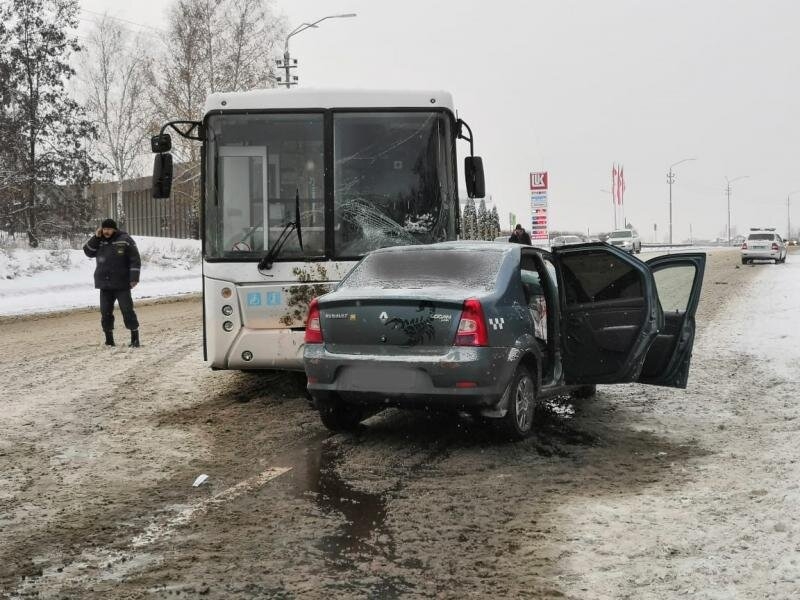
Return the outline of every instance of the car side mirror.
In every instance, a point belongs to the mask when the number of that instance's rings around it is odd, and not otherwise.
[[[485,181],[482,161],[482,157],[472,156],[464,158],[464,167],[467,190],[469,198],[481,198],[485,197]]]
[[[154,158],[151,197],[158,200],[170,197],[173,174],[173,160],[170,153],[158,153]]]

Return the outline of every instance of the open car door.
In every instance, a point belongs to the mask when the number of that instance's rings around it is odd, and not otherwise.
[[[671,387],[686,388],[695,332],[695,315],[699,301],[706,259],[706,253],[687,253],[657,257],[646,262],[653,273],[660,302],[664,316],[664,325],[658,333],[648,352],[639,380],[643,383]]]
[[[650,346],[664,322],[651,269],[642,261],[617,248],[601,243],[553,248],[554,262],[556,266],[559,288],[561,348],[565,384],[619,383],[638,381]]]

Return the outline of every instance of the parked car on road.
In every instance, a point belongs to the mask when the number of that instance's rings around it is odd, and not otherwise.
[[[624,229],[622,230],[616,230],[611,232],[606,240],[607,243],[620,248],[632,254],[641,252],[641,240],[639,235],[634,229]]]
[[[741,260],[742,264],[752,263],[755,260],[773,260],[776,265],[785,262],[788,251],[787,245],[780,235],[775,232],[775,228],[768,228],[764,229],[752,228],[746,240],[741,244]]]
[[[643,263],[618,248],[602,243],[558,247],[551,252],[531,246],[474,242],[448,242],[440,244],[386,248],[369,253],[340,283],[336,290],[311,301],[303,353],[309,391],[325,425],[332,430],[352,429],[368,415],[390,405],[406,408],[444,408],[496,420],[512,439],[526,436],[534,425],[537,405],[545,398],[568,393],[579,396],[592,396],[598,383],[636,382],[681,388],[686,386],[695,329],[695,318],[705,264],[705,253],[662,256]]]
[[[565,235],[554,237],[551,242],[551,246],[554,247],[569,245],[574,244],[579,244],[585,242],[581,238],[575,235]]]

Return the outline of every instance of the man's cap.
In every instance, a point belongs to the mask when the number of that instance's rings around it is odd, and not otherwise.
[[[117,225],[115,221],[110,218],[106,218],[108,219],[103,220],[101,226],[102,228],[106,228],[117,229]]]

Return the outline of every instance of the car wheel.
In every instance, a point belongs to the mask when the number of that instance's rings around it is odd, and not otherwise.
[[[325,427],[334,432],[343,431],[352,431],[356,429],[365,415],[364,410],[357,406],[344,402],[339,397],[333,398],[315,398],[314,403],[320,415],[321,420]]]
[[[746,265],[747,263],[747,259],[745,258],[741,258],[741,263],[742,265]]]
[[[584,385],[570,392],[570,396],[575,399],[588,399],[596,394],[596,385]]]
[[[518,440],[523,439],[530,434],[538,405],[535,382],[529,370],[525,366],[519,365],[509,390],[510,396],[506,414],[502,419],[500,423],[502,433],[510,439]]]

